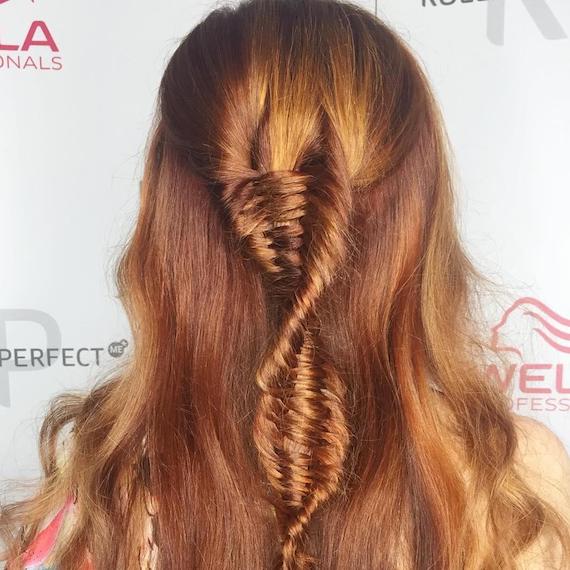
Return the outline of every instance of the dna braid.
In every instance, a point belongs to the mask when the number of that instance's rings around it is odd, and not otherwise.
[[[255,173],[240,184],[226,186],[222,197],[238,236],[247,243],[249,250],[269,279],[268,297],[275,298],[275,291],[286,308],[277,327],[277,332],[257,372],[256,381],[261,391],[253,427],[253,437],[261,463],[272,491],[269,498],[274,507],[281,533],[281,549],[275,568],[282,570],[307,570],[315,568],[316,560],[305,551],[309,523],[316,510],[339,489],[349,441],[349,430],[345,414],[343,382],[319,346],[319,335],[314,323],[317,303],[324,290],[332,281],[346,254],[345,240],[351,203],[350,185],[334,176],[335,166],[331,159],[330,167],[317,176],[297,171],[282,171]]]
[[[304,230],[300,220],[306,213],[307,208],[306,193],[310,175],[289,171],[274,171],[255,176],[242,183],[239,189],[235,189],[227,199],[227,204],[231,211],[234,225],[238,235],[245,240],[250,250],[265,272],[265,277],[272,281],[272,289],[268,292],[275,296],[281,293],[286,295],[297,283],[301,275],[302,260],[300,250],[303,244],[303,236]]]

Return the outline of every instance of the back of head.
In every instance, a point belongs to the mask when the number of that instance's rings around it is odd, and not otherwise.
[[[97,568],[136,568],[136,504],[148,490],[157,500],[159,568],[282,569],[513,568],[515,555],[556,519],[525,486],[512,466],[516,437],[506,397],[485,378],[483,342],[472,307],[472,286],[483,280],[464,252],[455,225],[455,205],[444,129],[425,74],[405,43],[385,24],[361,7],[333,0],[252,0],[214,10],[183,39],[168,64],[160,85],[158,110],[147,153],[138,221],[117,267],[117,285],[132,327],[135,349],[121,370],[81,398],[61,397],[46,420],[42,443],[48,457],[61,425],[72,422],[75,436],[67,478],[51,477],[34,507],[21,505],[21,520],[36,521],[68,481],[75,481],[80,504],[86,505],[72,540],[89,547]],[[487,542],[481,540],[478,516],[481,500],[488,512]],[[73,568],[71,549],[62,555],[62,569]],[[131,509],[124,509],[118,497],[126,487]],[[472,477],[465,479],[463,469],[468,463]]]

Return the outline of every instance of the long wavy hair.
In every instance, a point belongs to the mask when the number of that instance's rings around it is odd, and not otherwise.
[[[438,107],[423,69],[405,42],[380,19],[353,4],[332,0],[251,0],[212,11],[182,40],[169,61],[160,84],[156,116],[146,149],[138,219],[116,264],[116,284],[131,325],[134,347],[119,368],[85,392],[67,392],[54,399],[41,429],[42,484],[33,497],[3,506],[4,556],[18,558],[43,519],[74,485],[81,513],[57,569],[76,570],[87,548],[97,569],[136,569],[136,539],[146,492],[156,498],[159,569],[483,570],[514,569],[518,554],[550,532],[568,549],[569,538],[563,517],[528,486],[516,462],[517,432],[506,394],[486,374],[489,352],[477,302],[478,286],[488,281],[466,254],[459,237],[450,148]],[[56,468],[57,441],[65,426],[72,426],[73,444],[64,472]]]

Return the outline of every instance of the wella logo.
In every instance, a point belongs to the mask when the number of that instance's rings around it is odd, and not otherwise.
[[[46,22],[42,20],[33,20],[20,38],[13,38],[9,43],[3,39],[4,29],[0,28],[0,69],[8,69],[48,71],[56,71],[61,70],[63,66],[59,48]],[[1,6],[12,0],[0,0]],[[34,0],[29,1],[35,4]],[[46,58],[46,51],[49,55]],[[15,39],[20,41],[12,41]]]
[[[524,409],[530,411],[570,411],[570,319],[563,317],[538,299],[531,297],[523,297],[514,302],[503,314],[500,320],[491,330],[491,345],[496,351],[512,353],[520,361],[509,365],[507,370],[502,370],[496,364],[488,365],[487,372],[489,377],[497,381],[506,390],[513,386],[516,393],[513,398],[513,407],[518,410]],[[531,349],[529,353],[534,354],[537,347],[541,356],[524,357],[527,350],[523,350],[524,341],[517,344],[512,341],[513,334],[527,328],[530,320],[530,337],[526,339]]]

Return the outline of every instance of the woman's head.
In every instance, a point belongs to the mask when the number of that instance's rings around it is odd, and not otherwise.
[[[160,85],[157,113],[147,152],[138,220],[117,267],[117,286],[132,327],[135,349],[121,369],[84,398],[61,398],[46,421],[42,442],[48,457],[62,423],[74,424],[74,448],[65,482],[54,476],[50,461],[45,460],[48,481],[40,501],[19,505],[21,520],[36,521],[73,479],[85,507],[74,541],[90,547],[100,568],[131,568],[137,525],[135,506],[147,490],[158,500],[158,539],[161,568],[343,569],[348,568],[511,568],[515,555],[545,527],[555,528],[558,520],[527,488],[513,467],[516,437],[505,397],[485,376],[484,345],[473,311],[475,285],[483,281],[462,248],[456,227],[454,197],[444,128],[426,77],[410,49],[391,29],[365,9],[332,0],[253,0],[213,11],[182,40],[167,66]],[[481,543],[476,496],[490,501],[488,546]],[[125,488],[132,508],[125,511],[116,495]],[[63,557],[62,568],[75,567],[71,549]]]
[[[358,415],[359,399],[384,399],[385,414],[397,414],[394,402],[402,396],[411,400],[426,390],[426,332],[422,327],[422,278],[426,280],[430,239],[445,239],[445,249],[434,249],[432,263],[448,263],[449,277],[438,267],[435,279],[455,278],[454,302],[461,304],[469,267],[458,248],[451,217],[451,204],[440,123],[425,77],[404,43],[387,27],[363,9],[332,1],[254,1],[212,12],[181,43],[168,64],[160,86],[159,111],[142,196],[143,210],[135,237],[120,267],[121,291],[127,303],[135,290],[146,289],[131,314],[149,316],[148,306],[168,291],[168,305],[158,305],[156,319],[168,312],[176,322],[165,340],[177,333],[197,351],[205,350],[203,364],[216,379],[210,384],[195,367],[189,374],[207,395],[197,409],[221,395],[236,367],[245,347],[253,351],[237,380],[236,391],[256,394],[243,411],[255,410],[251,431],[283,538],[282,554],[287,567],[309,563],[303,546],[314,512],[340,490],[351,446],[358,445],[362,435],[351,431],[374,416]],[[145,257],[154,259],[153,272],[131,268]],[[405,368],[409,378],[396,378],[398,367]],[[359,369],[363,366],[375,371],[369,378]]]

